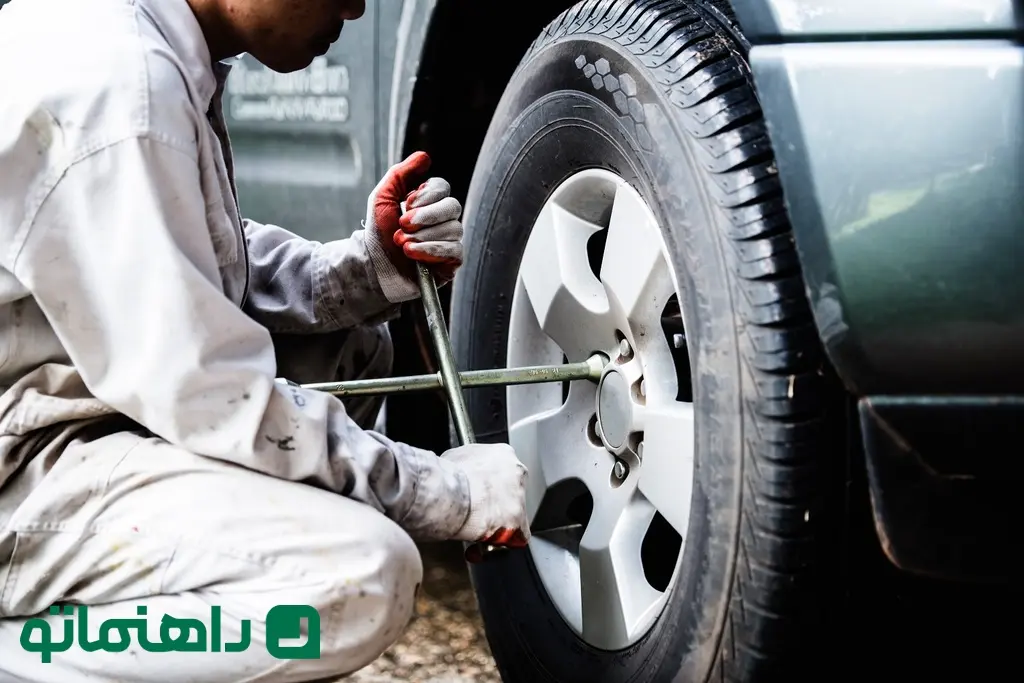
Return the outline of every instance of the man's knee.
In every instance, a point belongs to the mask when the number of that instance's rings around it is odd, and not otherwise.
[[[326,583],[311,597],[321,617],[321,659],[334,671],[347,674],[363,668],[378,658],[400,638],[413,615],[417,593],[423,577],[423,568],[418,548],[406,533],[382,516],[380,524],[370,524],[367,528],[372,530],[372,546],[367,546],[362,558],[337,557],[337,580]],[[355,580],[346,569],[346,560],[350,563],[354,560],[361,567]]]

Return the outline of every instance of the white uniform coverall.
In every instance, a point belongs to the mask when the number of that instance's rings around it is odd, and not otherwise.
[[[401,445],[371,431],[372,409],[273,381],[276,376],[302,382],[388,371],[391,349],[380,324],[398,312],[384,291],[415,291],[378,278],[362,233],[324,245],[240,217],[235,197],[230,150],[219,103],[229,66],[213,64],[199,25],[185,0],[16,0],[0,11],[0,531],[0,681],[200,681],[204,683],[305,680],[359,669],[380,655],[398,636],[411,614],[422,570],[412,539],[450,538],[469,515],[468,483],[462,471],[431,453]],[[26,618],[43,614],[59,642],[65,617],[46,612],[59,601],[89,604],[90,640],[109,618],[137,618],[137,606],[147,606],[150,640],[159,641],[161,617],[196,618],[209,625],[212,606],[222,608],[222,642],[240,641],[241,619],[251,619],[251,647],[243,652],[149,653],[134,638],[126,653],[85,652],[76,644],[46,664],[19,644]],[[321,659],[291,662],[271,657],[263,643],[265,614],[276,604],[315,605],[322,617]]]

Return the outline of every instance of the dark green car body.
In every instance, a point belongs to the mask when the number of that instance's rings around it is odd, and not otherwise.
[[[1019,271],[1024,249],[1024,51],[1024,6],[1012,0],[977,0],[973,2],[830,0],[820,2],[733,0],[752,47],[750,60],[771,135],[818,331],[842,380],[858,400],[877,528],[888,554],[900,565],[927,573],[963,576],[1005,576],[1011,565],[1002,540],[1009,531],[1014,481],[1022,471],[1013,453],[1024,428],[1024,280]]]
[[[1024,250],[1020,239],[1024,204],[1021,181],[1024,162],[1024,52],[1020,49],[1021,23],[1010,0],[942,4],[924,0],[899,3],[831,0],[815,13],[813,3],[752,1],[736,3],[754,46],[750,57],[770,126],[819,329],[844,379],[857,394],[885,396],[997,396],[1020,391],[1024,374],[1024,283],[1016,268]]]

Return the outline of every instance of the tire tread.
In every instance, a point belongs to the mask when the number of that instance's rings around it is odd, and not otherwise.
[[[746,407],[741,515],[736,570],[722,639],[708,680],[724,682],[773,680],[780,667],[798,658],[815,566],[812,553],[817,527],[808,520],[816,512],[820,463],[814,448],[824,429],[824,358],[811,315],[767,129],[746,61],[746,47],[728,0],[587,0],[565,11],[534,44],[526,58],[566,35],[586,33],[616,42],[650,73],[679,112],[678,120],[696,144],[709,193],[723,220],[720,235],[731,269],[731,282],[738,311]]]

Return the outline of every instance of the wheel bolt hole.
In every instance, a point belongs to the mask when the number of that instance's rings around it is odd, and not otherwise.
[[[628,436],[627,447],[627,459],[632,466],[638,466],[642,465],[644,449],[644,432],[634,432]]]
[[[602,447],[603,445],[600,433],[600,428],[597,415],[593,414],[588,422],[587,433],[588,440],[595,446]]]
[[[621,365],[629,361],[633,358],[634,352],[631,346],[623,333],[617,330],[615,334],[618,344],[617,355],[616,362]]]
[[[618,460],[615,464],[612,469],[610,480],[610,485],[614,488],[618,488],[628,478],[629,472],[629,467],[624,461]]]
[[[632,385],[631,390],[632,400],[639,405],[646,405],[646,392],[647,390],[645,380],[641,378]]]

